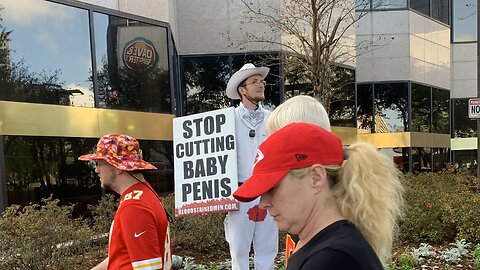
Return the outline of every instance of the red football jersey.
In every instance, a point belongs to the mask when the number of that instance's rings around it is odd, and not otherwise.
[[[120,204],[113,221],[110,233],[109,244],[109,254],[108,269],[123,270],[123,269],[148,270],[158,269],[167,270],[171,269],[171,247],[169,231],[169,224],[163,206],[158,198],[148,186],[148,183],[137,183],[129,188],[121,195]]]

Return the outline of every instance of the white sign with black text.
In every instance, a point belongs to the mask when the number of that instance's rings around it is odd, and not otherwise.
[[[471,98],[473,99],[469,99],[468,104],[469,102],[468,111],[469,118],[480,118],[480,98]]]
[[[238,202],[231,196],[238,186],[236,143],[235,138],[235,127],[234,108],[227,108],[173,119],[175,188],[175,216],[199,215],[238,210]]]

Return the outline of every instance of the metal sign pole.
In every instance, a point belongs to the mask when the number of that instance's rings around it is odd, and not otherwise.
[[[480,78],[480,41],[479,43],[480,37],[480,0],[477,0],[477,53],[477,97],[480,98],[480,84],[479,82]],[[480,178],[480,166],[479,164],[480,160],[480,153],[479,149],[480,145],[480,118],[477,118],[477,171],[477,178]]]

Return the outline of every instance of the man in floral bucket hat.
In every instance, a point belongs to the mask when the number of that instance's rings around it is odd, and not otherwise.
[[[134,138],[127,135],[104,135],[97,144],[95,153],[81,156],[79,160],[96,162],[95,172],[99,175],[102,188],[110,189],[121,195],[120,203],[110,230],[108,257],[93,269],[97,270],[104,269],[171,269],[172,260],[168,218],[160,199],[149,183],[145,181],[142,170],[155,170],[156,167],[142,159],[138,141]]]

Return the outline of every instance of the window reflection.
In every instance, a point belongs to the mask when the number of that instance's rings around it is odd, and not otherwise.
[[[432,13],[431,17],[432,17],[437,20],[446,24],[449,24],[450,20],[449,18],[450,14],[450,7],[449,0],[432,0]]]
[[[356,4],[355,9],[360,11],[363,10],[367,10],[371,9],[371,0],[356,0]]]
[[[430,132],[431,118],[431,87],[412,83],[411,86],[412,96],[411,100],[412,104],[412,131],[417,132]]]
[[[447,90],[433,88],[432,91],[432,133],[438,133],[449,134],[449,108],[450,92]]]
[[[171,98],[169,82],[167,39],[166,28],[147,24],[133,20],[98,13],[94,13],[94,20],[98,92],[98,106],[102,108],[108,108],[152,112],[158,112],[171,113]]]
[[[81,204],[91,203],[101,195],[100,183],[98,177],[88,162],[77,160],[80,155],[93,152],[98,139],[94,138],[33,137],[21,136],[4,136],[5,164],[8,204],[24,204],[33,201],[38,201],[53,194],[54,198],[59,198],[63,201],[75,202]],[[158,170],[146,173],[146,178],[158,192],[163,193],[173,191],[173,152],[172,142],[158,141],[145,141],[139,140],[144,159],[157,166]]]
[[[354,118],[355,110],[355,71],[347,68],[341,67],[335,67],[335,77],[332,83],[332,87],[335,91],[335,93],[331,100],[329,114],[330,122],[332,126],[336,126],[355,127],[355,122]]]
[[[410,0],[410,7],[415,10],[427,16],[430,16],[430,0]]]
[[[404,172],[408,172],[409,170],[409,160],[408,153],[409,148],[383,148],[378,151],[385,155],[395,164],[398,169]]]
[[[374,130],[373,113],[373,89],[372,84],[357,84],[357,95],[356,93],[357,100],[357,123],[358,121],[357,128],[359,133],[371,133],[375,132]]]
[[[471,42],[477,40],[477,9],[476,0],[456,0],[452,1],[453,5],[453,11],[452,20],[453,42]]]
[[[375,98],[375,132],[399,132],[408,131],[408,87],[407,83],[387,83],[385,84],[375,84],[374,92]]]
[[[463,98],[461,99],[452,99],[452,116],[453,128],[452,137],[459,138],[476,137],[477,135],[476,121],[468,118],[468,98]]]
[[[0,29],[1,33],[0,48],[0,100],[88,107],[94,107],[93,86],[89,79],[92,69],[89,36],[88,11],[46,1],[30,1],[27,6],[21,1],[12,1],[0,0],[0,7],[4,8],[0,13]]]
[[[474,175],[476,175],[477,165],[477,150],[462,150],[458,151],[453,151],[453,163],[456,169],[467,170],[471,172]]]
[[[449,158],[449,149],[447,148],[433,148],[432,158],[433,160],[433,171],[440,171],[446,167],[446,165],[450,163]]]
[[[432,170],[432,149],[430,148],[424,147],[426,148],[417,147],[419,148],[412,148],[412,171],[417,173],[418,172],[431,172]]]
[[[373,0],[372,5],[374,10],[375,9],[394,9],[407,8],[407,0]]]
[[[231,105],[228,97],[224,94],[230,73],[229,66],[229,60],[228,56],[213,56],[211,57],[189,57],[182,58],[184,72],[183,72],[183,82],[185,86],[186,102],[186,111],[190,114],[194,114],[227,107]]]

